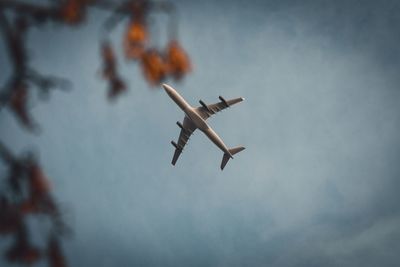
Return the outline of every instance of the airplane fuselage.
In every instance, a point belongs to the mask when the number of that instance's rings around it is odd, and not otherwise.
[[[200,130],[219,148],[225,153],[229,155],[232,159],[232,156],[227,147],[222,140],[217,134],[207,123],[196,111],[192,106],[188,104],[182,96],[175,90],[169,86],[164,86],[164,88],[167,93],[171,98],[185,113],[188,118],[193,122],[196,127]]]

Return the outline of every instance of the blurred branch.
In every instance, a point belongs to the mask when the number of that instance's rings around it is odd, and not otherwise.
[[[106,41],[103,41],[101,50],[103,63],[102,76],[105,79],[109,81],[108,99],[111,100],[115,99],[116,96],[120,94],[126,90],[126,86],[119,74],[117,70],[117,65],[116,58],[114,52],[110,43]]]
[[[14,237],[14,244],[5,252],[6,261],[30,265],[37,262],[41,258],[47,259],[51,267],[56,267],[67,266],[58,240],[70,232],[64,221],[57,203],[54,200],[50,192],[50,187],[48,178],[44,173],[33,153],[29,152],[21,157],[16,157],[8,150],[4,144],[0,142],[0,157],[8,167],[8,172],[7,179],[3,181],[11,189],[0,194],[0,235],[6,235]],[[38,216],[47,217],[51,223],[47,236],[42,237],[48,241],[48,248],[42,249],[33,244],[30,236],[28,216]]]
[[[5,145],[0,141],[0,158],[7,164],[11,164],[16,161],[15,160],[14,157]]]
[[[161,82],[170,77],[176,80],[182,79],[191,69],[190,59],[178,42],[178,26],[176,9],[174,4],[168,1],[131,0],[122,2],[119,6],[115,7],[109,18],[104,22],[101,35],[103,44],[107,43],[111,48],[109,36],[116,26],[126,18],[128,19],[123,42],[125,55],[125,60],[137,61],[142,71],[143,76],[151,86],[157,87]],[[149,12],[164,12],[168,15],[169,21],[167,28],[168,43],[164,51],[160,51],[151,44],[149,29]],[[109,88],[114,88],[109,95],[116,96],[121,91],[115,86],[121,84],[114,81],[120,80],[116,72],[116,67],[114,67],[114,75],[102,75],[109,83]],[[103,53],[103,66],[110,65]],[[108,1],[99,1],[106,6],[111,7]],[[116,65],[117,60],[113,56],[113,65]]]
[[[108,81],[108,98],[112,100],[128,88],[118,72],[118,61],[109,38],[110,34],[124,19],[128,20],[123,41],[126,60],[136,61],[142,70],[143,76],[151,86],[156,86],[169,77],[178,80],[185,76],[191,69],[190,59],[177,40],[178,34],[177,12],[174,3],[167,1],[133,0],[112,1],[108,0],[52,0],[47,4],[36,4],[13,0],[0,0],[0,30],[10,61],[11,73],[0,92],[0,108],[7,107],[25,128],[33,132],[39,128],[31,117],[28,107],[31,87],[35,87],[43,98],[48,97],[51,91],[55,89],[67,90],[71,88],[70,82],[62,78],[40,74],[30,63],[27,48],[27,34],[32,27],[37,27],[47,22],[53,22],[57,25],[80,26],[86,19],[88,7],[109,11],[110,15],[102,25],[101,37],[102,77]],[[29,152],[21,156],[15,156],[0,140],[0,158],[7,167],[6,179],[2,180],[6,185],[7,191],[0,194],[0,235],[13,235],[14,242],[5,255],[8,261],[31,265],[41,258],[46,258],[52,267],[65,267],[66,263],[60,244],[61,238],[69,232],[58,204],[51,195],[49,181],[34,154]],[[164,49],[155,49],[150,41],[149,20],[149,12],[164,12],[170,17],[167,27],[168,43]],[[52,223],[47,235],[47,248],[43,249],[34,246],[30,241],[27,217],[33,215],[46,216]]]
[[[0,28],[3,35],[3,40],[5,41],[13,71],[0,94],[0,107],[8,106],[25,128],[34,131],[39,128],[32,120],[27,107],[29,94],[28,92],[29,84],[35,85],[41,93],[40,95],[44,98],[48,96],[50,90],[56,88],[69,89],[69,82],[63,79],[51,76],[46,77],[40,74],[32,68],[28,67],[29,62],[29,58],[27,54],[26,43],[26,36],[27,32],[32,25],[26,17],[22,14],[16,14],[12,23],[7,18],[2,9],[0,9]],[[32,7],[16,3],[12,3],[15,8],[24,10]],[[32,12],[37,12],[34,8]]]
[[[35,4],[31,4],[18,1],[8,0],[0,0],[0,9],[5,10],[11,10],[17,14],[24,16],[33,20],[34,21],[41,23],[49,19],[56,20],[58,15],[58,11],[59,9],[58,5],[50,6],[43,6]]]

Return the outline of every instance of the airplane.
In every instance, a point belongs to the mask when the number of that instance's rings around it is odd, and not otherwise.
[[[199,102],[202,106],[195,108],[188,104],[182,96],[172,87],[166,84],[162,84],[162,85],[166,92],[179,107],[184,111],[185,115],[183,123],[178,121],[177,124],[181,129],[178,141],[178,144],[171,140],[171,144],[175,147],[175,150],[172,161],[172,165],[175,165],[177,161],[192,133],[197,129],[201,131],[219,148],[224,152],[220,168],[222,171],[231,157],[233,160],[233,155],[245,149],[245,148],[241,146],[228,149],[224,143],[214,130],[207,124],[206,120],[214,114],[220,111],[244,100],[244,98],[237,98],[229,100],[225,100],[223,97],[219,96],[220,102],[210,105],[206,105],[201,99]]]

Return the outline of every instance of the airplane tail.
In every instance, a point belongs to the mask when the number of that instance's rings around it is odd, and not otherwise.
[[[232,155],[233,155],[245,149],[245,147],[237,147],[229,149],[229,151],[231,155],[224,153],[223,158],[221,164],[221,169],[222,171],[231,157],[232,159]]]

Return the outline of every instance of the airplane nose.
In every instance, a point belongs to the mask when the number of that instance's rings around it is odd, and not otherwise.
[[[166,84],[162,84],[162,86],[167,93],[170,93],[171,89],[170,86],[169,86]]]

